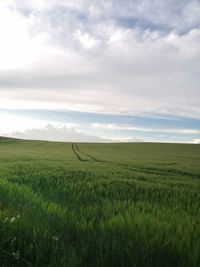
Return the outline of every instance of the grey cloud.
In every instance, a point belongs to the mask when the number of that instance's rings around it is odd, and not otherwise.
[[[44,16],[53,26],[59,26],[62,20],[62,24],[64,18],[67,26],[68,22],[72,26],[75,24],[81,24],[82,21],[90,23],[84,25],[87,26],[91,23],[96,24],[103,21],[112,21],[115,23],[119,23],[126,27],[134,28],[135,27],[140,27],[144,29],[155,29],[163,31],[175,30],[179,32],[187,32],[192,29],[200,26],[200,18],[199,13],[200,5],[199,1],[177,0],[178,1],[170,0],[157,0],[153,1],[145,0],[130,0],[123,2],[120,0],[113,0],[109,1],[105,0],[98,1],[88,0],[83,1],[81,0],[75,0],[71,1],[59,1],[59,5],[57,1],[50,1],[49,5],[45,5],[45,8],[38,10],[32,1],[17,1],[15,6],[23,15],[32,14],[30,10],[37,10],[38,14]]]

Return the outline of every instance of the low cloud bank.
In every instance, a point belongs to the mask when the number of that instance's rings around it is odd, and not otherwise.
[[[200,138],[198,139],[194,139],[193,142],[195,144],[200,144]]]
[[[11,135],[8,136],[22,139],[41,140],[51,141],[70,142],[96,142],[101,143],[108,142],[106,143],[113,142],[139,142],[143,141],[133,137],[128,138],[114,139],[104,138],[92,135],[90,135],[80,131],[75,130],[77,129],[66,127],[68,126],[63,126],[57,127],[51,124],[49,124],[42,128],[29,129],[23,132],[17,131],[10,134]]]

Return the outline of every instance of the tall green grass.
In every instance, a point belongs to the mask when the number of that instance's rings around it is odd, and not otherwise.
[[[140,144],[82,144],[56,143],[37,141],[25,141],[1,138],[0,143],[0,266],[86,266],[96,266],[171,267],[200,267],[200,260],[200,145]]]

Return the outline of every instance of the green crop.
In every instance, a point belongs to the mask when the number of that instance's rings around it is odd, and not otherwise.
[[[27,141],[4,138],[0,138],[0,266],[5,267],[41,266],[62,267],[108,267],[200,267],[200,145],[166,144],[140,143],[124,144],[105,144],[65,143],[37,141]]]

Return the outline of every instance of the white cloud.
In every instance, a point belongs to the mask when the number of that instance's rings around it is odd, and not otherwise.
[[[152,132],[170,133],[174,134],[185,135],[195,135],[200,134],[200,130],[198,129],[181,129],[183,128],[177,129],[173,128],[169,129],[149,128],[140,127],[136,127],[128,125],[122,125],[108,124],[94,123],[90,125],[92,126],[91,127],[95,129],[99,129],[114,130],[120,130],[133,131]]]
[[[79,30],[77,30],[74,35],[77,40],[79,41],[83,48],[87,49],[91,49],[92,48],[98,44],[98,40],[97,40],[92,36],[88,33],[86,32],[82,32]]]
[[[200,144],[200,138],[199,139],[195,139],[191,142],[195,144]]]
[[[40,106],[58,109],[71,109],[110,113],[120,113],[143,114],[150,113],[200,118],[200,92],[199,88],[200,78],[199,74],[200,64],[200,30],[197,25],[200,21],[198,9],[199,1],[147,1],[128,1],[126,5],[121,5],[121,1],[91,1],[87,0],[51,1],[11,1],[1,1],[0,18],[0,34],[1,38],[0,57],[0,105],[11,106],[14,101],[16,106],[25,107],[29,102],[31,109]]]
[[[78,124],[72,123],[59,123],[55,121],[57,120],[51,121],[52,120],[47,121],[40,119],[32,118],[28,116],[24,116],[16,115],[12,113],[2,112],[1,110],[0,117],[0,136],[7,136],[20,138],[31,139],[37,138],[36,139],[52,140],[53,142],[54,138],[59,141],[65,140],[70,135],[66,135],[66,138],[64,137],[65,131],[71,133],[71,139],[74,132],[76,137],[79,132],[75,130]],[[47,124],[48,121],[48,126]],[[49,138],[48,136],[49,133]]]
[[[131,137],[127,137],[125,138],[114,138],[110,139],[114,142],[131,143],[140,142],[143,142],[143,140],[139,138]]]
[[[95,136],[91,136],[87,134],[77,131],[73,128],[70,128],[66,126],[55,126],[51,124],[49,124],[45,126],[46,127],[29,129],[23,132],[19,132],[19,131],[11,133],[7,136],[18,138],[26,139],[39,140],[55,141],[68,142],[100,142],[107,141],[105,138],[105,140]]]
[[[11,137],[23,139],[34,140],[56,141],[59,142],[106,142],[107,140],[99,137],[93,136],[77,131],[73,128],[70,128],[66,126],[55,126],[51,124],[49,124],[42,128],[35,128],[29,129],[23,132],[19,131],[13,132],[9,134],[6,134],[6,136]]]
[[[39,128],[44,126],[44,122],[43,121],[30,118],[27,118],[22,116],[18,116],[13,114],[9,114],[2,112],[0,114],[0,135],[6,135],[14,131],[16,131],[19,129],[22,131],[24,131],[28,129],[33,127],[35,128]]]
[[[73,125],[71,126],[66,124],[62,125],[49,124],[44,127],[28,129],[24,131],[15,131],[8,134],[4,134],[4,136],[32,140],[44,140],[49,141],[70,142],[96,142],[100,143],[125,142],[138,142],[142,141],[141,139],[130,137],[132,138],[118,138],[114,139],[110,138],[104,138],[88,134],[78,130],[74,129]]]

